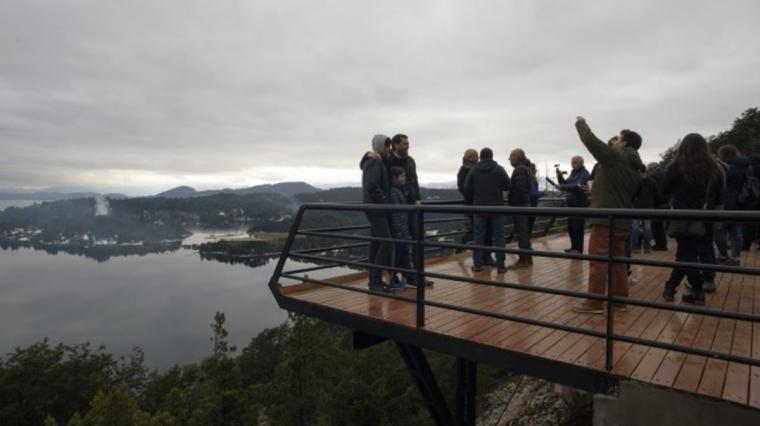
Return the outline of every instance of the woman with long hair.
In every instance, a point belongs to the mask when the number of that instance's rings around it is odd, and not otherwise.
[[[700,134],[692,133],[684,137],[678,147],[676,155],[666,174],[662,189],[664,194],[670,196],[673,209],[712,209],[721,204],[723,196],[723,177],[722,172],[709,150],[706,140]],[[671,234],[677,241],[676,261],[696,263],[699,259],[702,263],[710,262],[705,253],[711,249],[711,225],[700,222],[677,220],[671,223]],[[673,301],[676,289],[686,275],[692,291],[682,296],[682,302],[704,306],[705,300],[702,275],[698,269],[675,267],[672,272],[665,286],[663,296],[666,301]]]

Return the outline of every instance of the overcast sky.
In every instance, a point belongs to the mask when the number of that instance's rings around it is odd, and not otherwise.
[[[625,127],[637,130],[643,137],[642,158],[650,162],[689,131],[711,135],[727,128],[742,111],[760,104],[760,3],[756,1],[428,1],[169,1],[69,1],[0,0],[0,188],[69,185],[151,192],[185,184],[199,188],[236,187],[286,180],[302,180],[319,185],[361,181],[357,162],[375,133],[408,133],[422,183],[454,181],[464,148],[493,147],[497,161],[505,164],[509,149],[522,147],[540,168],[585,153],[572,126],[576,115],[583,114],[597,134],[605,139]]]

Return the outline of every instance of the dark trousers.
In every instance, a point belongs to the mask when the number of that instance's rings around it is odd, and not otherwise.
[[[504,215],[474,215],[473,220],[473,228],[475,236],[475,245],[490,245],[488,231],[490,227],[492,243],[495,247],[503,248],[505,246],[504,219]],[[473,266],[477,267],[481,267],[484,263],[486,252],[482,250],[473,250]],[[501,251],[496,251],[496,265],[502,268],[505,264],[505,253]]]
[[[570,217],[567,219],[568,233],[570,238],[571,244],[571,249],[583,252],[584,248],[585,220],[585,218],[581,217]]]
[[[760,235],[760,226],[756,223],[744,223],[743,226],[743,232],[742,249],[746,251],[750,250],[753,243],[757,242]]]
[[[676,238],[677,246],[676,261],[685,262],[698,262],[700,253],[702,252],[703,238]],[[670,277],[668,281],[668,285],[675,289],[686,275],[693,292],[698,294],[703,292],[703,280],[702,275],[698,269],[673,268]]]
[[[393,251],[392,266],[400,268],[412,269],[410,244],[395,243]],[[416,274],[406,273],[402,273],[403,276],[408,284],[415,285],[416,281]],[[393,279],[393,283],[398,283],[397,272],[392,272]]]
[[[700,263],[709,264],[716,264],[713,240],[713,232],[711,226],[706,226],[707,231],[699,249],[698,255]],[[701,270],[703,281],[714,282],[716,273],[711,270]]]
[[[518,247],[521,249],[532,250],[530,239],[530,232],[528,224],[528,216],[519,216],[515,215],[513,218],[513,226],[514,232],[518,239]],[[519,255],[519,261],[531,261],[532,257],[529,255],[521,255]]]
[[[392,249],[392,243],[384,242],[371,241],[369,245],[369,253],[368,262],[380,267],[369,268],[369,279],[371,284],[380,284],[382,281],[382,271],[381,267],[389,265],[390,257]],[[366,213],[370,226],[371,236],[382,238],[391,238],[391,233],[390,226],[387,214],[383,213]]]
[[[654,247],[657,249],[667,250],[667,234],[666,230],[667,226],[665,221],[657,220],[652,220],[652,232],[655,243]]]

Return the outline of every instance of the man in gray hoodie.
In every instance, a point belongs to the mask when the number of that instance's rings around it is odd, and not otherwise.
[[[379,154],[381,158],[365,155],[361,162],[362,174],[363,202],[374,204],[387,204],[389,200],[390,182],[387,167],[383,160],[389,153],[391,140],[387,136],[378,134],[372,138],[372,152]],[[388,266],[393,244],[386,242],[371,241],[369,245],[369,262],[376,266],[369,271],[369,286],[370,290],[387,293],[391,291],[390,285],[382,280],[382,269],[377,266]],[[371,236],[382,238],[391,238],[391,231],[387,212],[367,212],[366,215],[370,224]]]

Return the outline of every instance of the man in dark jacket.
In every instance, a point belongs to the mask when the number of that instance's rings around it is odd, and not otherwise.
[[[372,139],[372,152],[379,154],[381,157],[365,155],[361,162],[362,174],[363,202],[374,204],[385,204],[389,203],[390,180],[387,166],[384,162],[384,158],[388,155],[391,140],[386,135],[375,135]],[[382,238],[391,238],[391,231],[387,212],[367,212],[366,215],[370,224],[371,236]],[[380,267],[389,265],[390,256],[392,248],[392,243],[371,241],[369,245],[369,263]],[[369,289],[386,293],[391,291],[390,285],[382,280],[382,268],[374,267],[369,270]]]
[[[472,198],[465,191],[465,184],[467,176],[472,168],[477,165],[478,159],[478,152],[474,149],[467,149],[464,154],[462,165],[457,174],[457,186],[459,191],[463,198],[463,205],[472,205]],[[471,242],[473,238],[472,215],[465,215],[465,233],[461,238],[460,243],[465,244]]]
[[[580,139],[599,164],[591,191],[591,208],[632,208],[634,195],[638,190],[640,182],[640,174],[645,168],[638,154],[641,143],[641,136],[637,133],[626,129],[621,131],[619,137],[612,142],[612,146],[608,146],[594,135],[583,117],[577,117],[576,126]],[[615,220],[613,224],[613,248],[609,244],[609,224],[605,218],[597,219],[593,218],[589,220],[591,227],[588,251],[589,255],[608,256],[612,249],[616,256],[625,253],[625,244],[630,226],[630,220]],[[607,262],[591,261],[589,269],[589,292],[604,295],[607,288]],[[614,296],[628,297],[628,291],[626,266],[622,264],[614,264],[612,272],[613,278],[612,287]],[[571,308],[577,312],[600,314],[604,312],[603,302],[596,300],[588,300]],[[626,310],[624,305],[616,305],[613,309]]]
[[[590,178],[590,174],[586,169],[584,165],[584,159],[580,156],[575,156],[571,158],[572,171],[566,179],[558,167],[556,170],[557,178],[560,190],[565,191],[566,195],[567,207],[587,207],[588,203],[588,197],[585,188]],[[584,252],[585,217],[569,217],[567,220],[569,234],[571,242],[571,247],[564,252],[579,254]]]
[[[533,184],[533,177],[530,168],[530,162],[522,149],[515,149],[510,153],[509,160],[513,168],[511,183],[511,188],[508,195],[509,205],[515,207],[531,207],[531,198],[530,196]],[[514,232],[518,239],[518,248],[525,250],[532,250],[530,240],[529,217],[525,215],[512,215]],[[513,266],[516,268],[525,267],[532,265],[532,256],[525,254],[520,254],[519,259]]]
[[[667,169],[654,162],[647,165],[647,174],[654,180],[656,191],[654,208],[659,209],[669,209],[669,197],[665,197],[661,189],[666,175],[666,170]],[[656,219],[652,221],[652,236],[654,240],[654,245],[651,250],[660,251],[668,251],[667,226],[666,220]]]
[[[483,148],[480,153],[480,160],[476,166],[472,168],[465,181],[464,189],[467,197],[471,197],[474,205],[504,206],[503,192],[510,190],[510,180],[504,168],[493,160],[493,151],[489,148]],[[493,245],[500,248],[505,247],[504,220],[504,215],[482,214],[475,214],[473,218],[476,245],[486,245],[487,239],[486,233],[489,226],[492,232]],[[480,250],[473,250],[473,272],[480,272],[484,263],[484,252]],[[496,261],[499,274],[506,272],[505,254],[501,251],[496,251]]]
[[[751,250],[753,242],[760,244],[758,240],[760,236],[760,228],[758,223],[745,223],[743,229],[743,243],[742,248],[745,252]],[[751,164],[751,172],[753,177],[759,181],[760,181],[760,154],[754,153],[749,156]],[[760,200],[754,200],[750,205],[745,208],[756,211],[760,210]]]
[[[726,182],[724,197],[724,210],[743,210],[745,206],[741,206],[738,201],[738,195],[741,191],[747,177],[751,172],[750,161],[747,157],[740,155],[737,148],[733,145],[725,145],[719,148],[718,153],[719,158],[728,165],[727,171],[725,176]],[[718,261],[730,265],[739,265],[742,245],[742,225],[735,223],[725,223],[718,229],[715,242],[719,251]],[[731,252],[729,256],[726,238],[727,232],[731,240]]]
[[[406,186],[407,200],[408,204],[419,204],[421,201],[420,189],[416,169],[416,162],[408,153],[410,145],[408,136],[404,134],[395,134],[392,139],[392,148],[391,153],[388,157],[388,167],[399,167],[404,169],[406,173]],[[417,239],[419,231],[417,224],[416,213],[409,213],[408,218],[409,229],[412,239]],[[425,279],[425,285],[430,285],[433,283],[430,279]],[[417,256],[413,256],[415,262]]]

